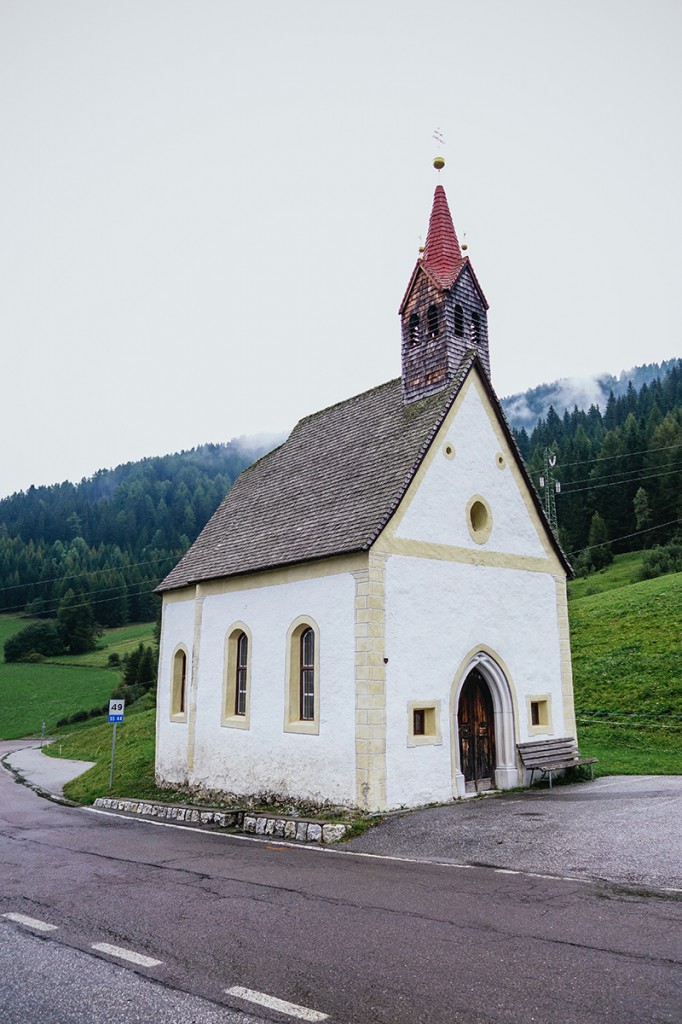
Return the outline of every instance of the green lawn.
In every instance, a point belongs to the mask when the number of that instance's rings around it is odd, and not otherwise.
[[[682,620],[682,572],[612,589],[602,593],[571,600],[569,607],[576,710],[581,753],[600,758],[599,771],[608,774],[682,773],[682,645],[680,641],[680,624]]]
[[[569,600],[576,600],[585,597],[599,594],[635,583],[640,581],[644,552],[640,551],[615,556],[612,564],[604,569],[590,575],[569,581],[568,586],[568,592]]]
[[[48,731],[53,729],[59,719],[81,710],[88,711],[107,702],[118,678],[118,673],[105,669],[80,668],[72,665],[6,663],[0,664],[0,739],[10,739],[31,735],[40,735],[41,725],[45,720]]]
[[[80,711],[89,711],[106,703],[120,678],[120,671],[106,667],[109,654],[117,652],[121,657],[135,648],[141,642],[153,644],[154,623],[132,625],[108,631],[100,640],[96,650],[79,656],[65,655],[34,664],[0,662],[0,739],[7,739],[40,734],[42,722],[46,722],[47,732],[53,730],[58,720]],[[28,624],[31,620],[10,616],[0,616],[0,651],[6,639]]]

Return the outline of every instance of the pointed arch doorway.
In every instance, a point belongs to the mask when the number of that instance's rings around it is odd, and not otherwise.
[[[462,662],[453,682],[451,693],[451,720],[453,726],[451,736],[453,797],[459,798],[488,789],[509,789],[519,784],[516,746],[516,702],[512,682],[506,669],[492,650],[479,648],[474,649]]]
[[[495,753],[495,727],[493,701],[487,682],[478,670],[474,669],[467,677],[461,692],[458,707],[458,723],[461,770],[464,778],[466,792],[479,792],[494,789],[496,760]]]

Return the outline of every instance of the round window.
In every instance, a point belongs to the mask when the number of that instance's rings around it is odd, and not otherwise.
[[[471,537],[476,543],[483,544],[489,539],[492,531],[492,515],[490,507],[485,499],[478,495],[471,498],[467,505],[467,523]]]

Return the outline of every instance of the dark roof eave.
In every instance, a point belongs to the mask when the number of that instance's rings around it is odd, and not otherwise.
[[[182,582],[178,582],[164,587],[162,583],[155,589],[154,593],[162,594],[191,587],[195,587],[200,584],[222,579],[227,580],[253,576],[299,565],[303,565],[335,558],[358,554],[368,551],[374,542],[374,538],[361,546],[355,546],[305,558],[298,558],[287,561],[274,562],[257,568],[245,569],[241,571],[189,578]]]

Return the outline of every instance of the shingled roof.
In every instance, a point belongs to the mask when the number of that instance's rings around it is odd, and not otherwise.
[[[368,550],[396,510],[438,430],[474,364],[479,367],[481,379],[529,489],[533,501],[550,540],[568,575],[573,571],[547,522],[542,504],[529,477],[494,390],[475,352],[468,352],[451,384],[440,392],[410,405],[403,404],[402,379],[397,379],[302,419],[282,445],[265,456],[241,474],[188,552],[157,589],[160,593],[212,579],[242,575],[332,556]]]
[[[206,580],[254,572],[330,556],[367,550],[391,517],[475,359],[471,354],[463,363],[454,381],[442,392],[406,406],[403,402],[402,382],[399,378],[300,420],[284,444],[268,454],[242,473],[189,551],[158,587],[163,592]]]

